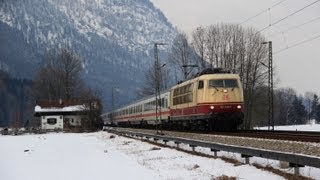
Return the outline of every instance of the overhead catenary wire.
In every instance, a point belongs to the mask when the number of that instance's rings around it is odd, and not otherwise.
[[[271,27],[272,26],[273,26],[281,22],[294,15],[313,5],[319,2],[320,2],[320,0],[317,0],[311,3],[296,11],[295,11],[292,13],[280,19],[273,23],[272,23],[269,25],[263,28],[256,33],[258,33],[263,31]]]
[[[320,34],[316,36],[305,40],[300,42],[287,47],[279,50],[272,54],[278,54],[289,49],[299,46],[306,43],[310,41],[312,41],[316,39],[320,38]]]
[[[311,23],[316,21],[320,20],[320,16],[315,18],[314,18],[306,22],[302,23],[301,24],[290,27],[282,31],[276,32],[268,36],[268,37],[272,37],[278,34],[282,33],[282,34],[287,32],[298,28]]]
[[[277,6],[287,0],[283,0],[279,2],[266,9],[255,15],[248,18],[244,21],[240,23],[240,25],[245,23],[257,17],[273,8]]]

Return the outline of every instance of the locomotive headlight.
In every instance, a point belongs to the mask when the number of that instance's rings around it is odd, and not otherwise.
[[[214,108],[214,106],[210,106],[210,109],[213,110]]]
[[[239,105],[238,104],[237,109],[241,109],[242,107],[243,106]]]

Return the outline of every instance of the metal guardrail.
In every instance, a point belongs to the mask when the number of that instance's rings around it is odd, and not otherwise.
[[[230,145],[223,144],[211,142],[194,140],[181,138],[164,136],[142,133],[127,131],[122,131],[111,129],[107,129],[107,131],[113,133],[123,135],[128,135],[140,137],[145,137],[148,139],[153,138],[151,139],[161,140],[164,142],[173,141],[171,142],[187,144],[192,147],[193,146],[209,148],[214,151],[224,151],[238,153],[242,155],[242,157],[257,157],[282,161],[289,162],[292,167],[299,167],[308,166],[313,167],[320,168],[320,157],[316,157],[300,154],[293,154],[284,152],[280,152],[268,150],[260,149],[245,147]]]

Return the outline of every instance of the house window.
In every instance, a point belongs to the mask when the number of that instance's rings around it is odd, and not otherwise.
[[[47,121],[48,124],[53,125],[57,123],[57,119],[55,118],[48,118]]]

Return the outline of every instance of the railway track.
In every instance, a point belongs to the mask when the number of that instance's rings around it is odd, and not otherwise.
[[[211,132],[207,134],[233,136],[241,137],[258,138],[268,139],[283,140],[293,141],[308,142],[320,143],[320,132],[302,131],[282,131],[278,130],[274,131],[264,130],[239,130],[235,132]]]
[[[166,133],[166,131],[174,132],[174,131],[178,132],[182,132],[200,134],[214,135],[229,136],[237,137],[258,138],[269,139],[280,140],[292,141],[301,142],[305,142],[320,143],[320,132],[308,131],[285,131],[273,130],[275,131],[269,130],[239,130],[232,132],[216,132],[200,131],[180,130],[158,130],[158,132],[162,132],[164,136]],[[146,130],[155,131],[155,129],[138,129],[141,130]]]

